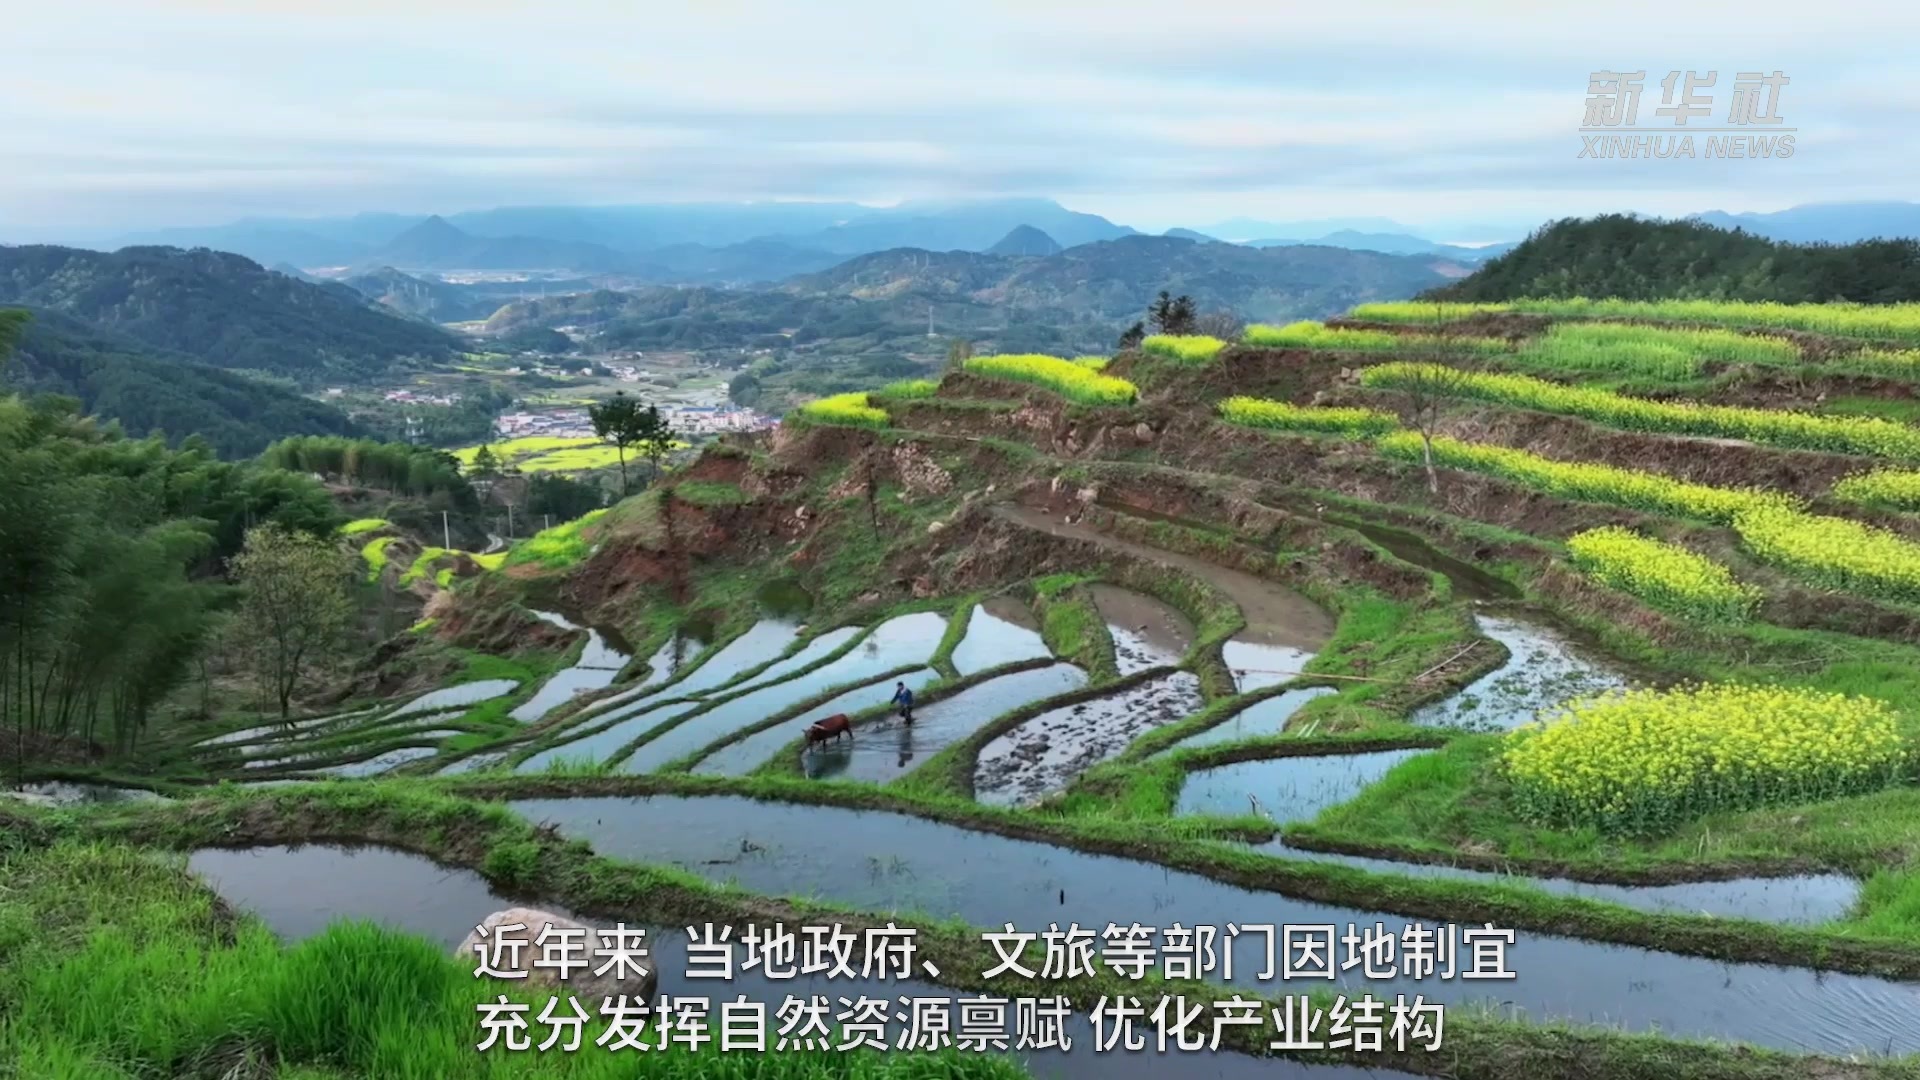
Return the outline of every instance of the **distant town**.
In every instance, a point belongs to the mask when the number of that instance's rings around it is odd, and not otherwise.
[[[778,425],[778,418],[751,409],[728,405],[667,405],[660,406],[662,413],[677,433],[684,435],[711,435],[729,432],[768,430]],[[587,411],[582,408],[559,408],[547,410],[514,412],[501,415],[495,422],[495,433],[503,438],[542,436],[561,438],[594,438],[594,433]]]

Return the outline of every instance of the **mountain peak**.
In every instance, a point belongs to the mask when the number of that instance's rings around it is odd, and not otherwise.
[[[1006,256],[1022,256],[1043,257],[1055,254],[1063,250],[1062,246],[1045,232],[1031,225],[1022,224],[1013,228],[999,241],[987,249],[986,254]]]

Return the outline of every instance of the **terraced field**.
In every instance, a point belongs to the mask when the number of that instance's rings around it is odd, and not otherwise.
[[[1899,1077],[1920,1070],[1920,795],[1913,786],[1920,683],[1920,528],[1897,474],[1915,437],[1902,420],[1849,424],[1798,407],[1800,391],[1914,335],[1904,310],[1563,303],[1436,311],[1368,304],[1338,325],[1254,328],[1238,346],[1173,339],[1095,367],[1060,357],[981,357],[940,382],[793,417],[771,444],[709,453],[686,476],[743,492],[724,507],[643,495],[573,528],[567,560],[507,559],[511,572],[453,589],[450,626],[538,611],[564,642],[535,658],[473,657],[455,684],[297,721],[194,730],[146,778],[168,800],[74,808],[75,830],[162,838],[234,904],[298,939],[345,915],[384,920],[449,946],[508,895],[659,928],[661,956],[684,956],[690,923],[909,921],[943,974],[926,983],[837,982],[831,993],[1007,993],[978,937],[985,928],[1377,924],[1400,943],[1437,924],[1514,930],[1510,981],[1447,980],[1345,970],[1313,990],[1421,996],[1447,1006],[1445,1048],[1302,1052],[1243,1031],[1179,1062],[1075,1050],[1016,1055],[1040,1075],[1567,1077]],[[1263,971],[1253,935],[1221,942],[1236,962],[1133,982],[1107,970],[1044,973],[1018,990],[1076,997],[1299,993]],[[810,747],[807,725],[844,713],[852,737]],[[917,696],[911,725],[890,704],[900,683]],[[769,581],[805,591],[801,603],[772,602]],[[383,844],[355,854],[303,840]]]

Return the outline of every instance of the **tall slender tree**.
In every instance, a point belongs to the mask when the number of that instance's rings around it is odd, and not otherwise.
[[[269,524],[249,531],[243,551],[232,562],[233,573],[243,593],[235,628],[250,647],[255,673],[263,689],[275,700],[283,721],[290,715],[291,698],[303,679],[330,656],[352,612],[347,564],[334,547],[318,538]]]
[[[621,494],[623,498],[630,494],[626,460],[627,449],[641,440],[645,433],[645,408],[634,398],[618,390],[612,397],[589,407],[589,418],[596,436],[616,447],[621,479]]]

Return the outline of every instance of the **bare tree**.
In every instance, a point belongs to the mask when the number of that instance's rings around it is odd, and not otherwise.
[[[1194,320],[1194,333],[1217,338],[1223,341],[1232,342],[1239,340],[1244,331],[1244,322],[1230,311],[1218,310],[1201,313]]]
[[[1436,305],[1431,340],[1436,343],[1419,362],[1407,365],[1395,388],[1402,394],[1401,414],[1406,425],[1417,431],[1422,439],[1423,461],[1430,493],[1437,496],[1440,491],[1433,457],[1433,441],[1439,417],[1448,399],[1458,396],[1465,373],[1447,363],[1449,353],[1438,345],[1444,325],[1441,309]]]

